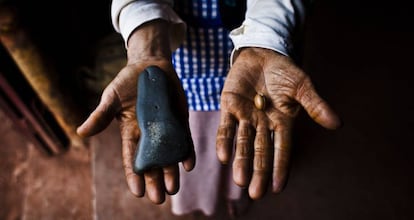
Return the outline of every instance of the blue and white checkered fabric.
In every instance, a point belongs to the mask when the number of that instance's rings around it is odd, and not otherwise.
[[[212,111],[220,109],[220,96],[229,67],[229,57],[233,48],[233,44],[228,36],[229,32],[222,27],[219,12],[217,0],[191,0],[192,4],[188,5],[189,8],[180,8],[181,13],[186,13],[183,19],[194,19],[188,22],[187,35],[186,39],[173,55],[173,63],[186,93],[190,110],[199,111]],[[193,23],[195,19],[197,23]]]

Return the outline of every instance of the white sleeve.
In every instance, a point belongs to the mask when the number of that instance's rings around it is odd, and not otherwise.
[[[113,0],[111,6],[111,16],[114,29],[121,34],[125,42],[125,46],[127,47],[127,42],[132,32],[141,25],[149,21],[157,19],[163,19],[171,23],[170,29],[171,45],[171,50],[175,50],[184,39],[186,26],[184,21],[178,16],[172,8],[173,2],[172,0]]]
[[[232,53],[232,57],[235,51],[243,47],[257,47],[269,49],[276,51],[287,56],[291,55],[293,47],[292,42],[293,33],[297,25],[302,25],[304,16],[304,6],[302,0],[248,0],[245,19],[241,26],[231,31],[230,36],[235,47]]]

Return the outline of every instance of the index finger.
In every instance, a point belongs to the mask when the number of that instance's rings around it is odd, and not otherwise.
[[[233,143],[234,145],[234,140],[236,125],[236,120],[232,114],[227,112],[222,111],[221,114],[221,118],[219,126],[217,133],[216,142],[216,150],[218,158],[221,162],[227,164],[229,161],[232,153]]]
[[[182,163],[184,170],[188,172],[192,170],[193,169],[194,169],[196,162],[196,158],[194,150],[194,147],[192,143],[191,152],[188,158],[182,162]]]
[[[133,170],[134,159],[137,148],[137,143],[139,139],[140,133],[139,135],[139,130],[136,122],[126,121],[121,121],[120,124],[121,139],[122,143],[122,148],[123,166],[127,183],[131,193],[138,197],[143,197],[145,193],[145,189],[144,176],[136,174]]]

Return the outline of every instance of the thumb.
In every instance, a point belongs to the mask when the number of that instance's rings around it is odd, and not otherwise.
[[[298,87],[295,99],[302,105],[307,112],[310,117],[316,122],[322,126],[328,129],[336,129],[338,128],[343,124],[339,117],[327,103],[327,102],[320,97],[315,90],[311,81],[307,76]]]
[[[85,137],[92,136],[100,132],[106,128],[110,123],[113,119],[119,110],[120,110],[121,106],[120,102],[114,90],[109,87],[103,92],[99,105],[96,108],[83,123],[83,124],[78,127],[77,130],[78,135]]]

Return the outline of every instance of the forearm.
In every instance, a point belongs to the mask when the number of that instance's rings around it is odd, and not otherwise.
[[[113,0],[111,7],[111,16],[114,29],[121,34],[125,42],[127,49],[128,47],[129,39],[134,30],[144,24],[154,20],[161,19],[167,21],[169,25],[166,27],[168,31],[167,36],[169,36],[171,42],[170,47],[171,51],[176,49],[183,40],[185,35],[185,31],[186,25],[174,11],[172,8],[173,0]]]
[[[168,35],[168,28],[169,24],[166,20],[157,19],[145,23],[136,28],[129,38],[128,43],[129,47],[127,52],[129,64],[133,63],[137,61],[142,61],[150,59],[162,59],[171,60],[171,44],[170,39]]]
[[[230,34],[230,36],[235,46],[235,51],[244,47],[257,47],[269,49],[276,51],[287,56],[291,55],[293,47],[292,39],[296,29],[303,24],[305,9],[302,0],[248,0],[245,20],[240,27],[233,30]]]

